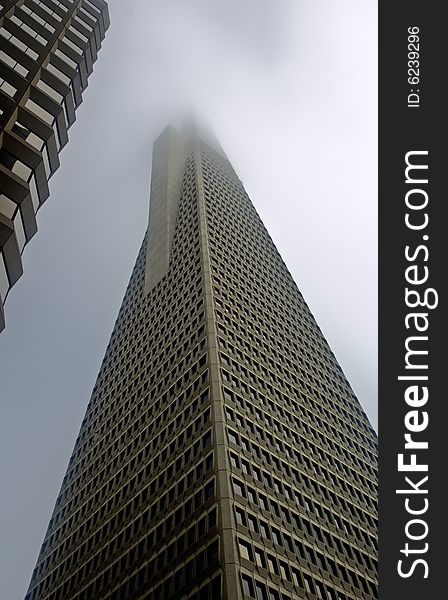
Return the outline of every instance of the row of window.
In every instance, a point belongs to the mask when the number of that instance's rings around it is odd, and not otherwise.
[[[254,600],[293,600],[290,594],[278,590],[278,587],[267,586],[264,582],[245,573],[241,577],[241,583],[244,600],[256,599]],[[351,600],[353,596],[336,590],[330,586],[319,581],[314,581],[309,575],[302,575],[297,571],[293,571],[293,580],[298,582],[296,585],[309,594],[313,594],[320,600]]]
[[[261,439],[264,446],[276,453],[289,455],[290,460],[294,460],[296,465],[303,467],[314,477],[325,480],[327,487],[332,489],[336,488],[337,493],[346,491],[347,481],[357,486],[353,495],[357,503],[369,504],[372,508],[376,508],[376,495],[375,476],[374,472],[370,481],[364,474],[369,475],[370,469],[364,469],[362,464],[357,467],[349,462],[344,454],[335,455],[327,449],[322,449],[324,443],[321,439],[319,445],[305,436],[297,433],[283,425],[282,431],[277,430],[275,434],[271,433],[273,429],[259,424],[236,413],[231,414],[227,410],[227,417],[239,426],[241,434],[239,439],[236,432],[232,432],[234,443],[243,447],[247,451],[251,453],[250,440],[242,435],[244,433],[250,437],[255,436],[258,444]]]
[[[314,440],[322,446],[332,448],[336,454],[347,453],[365,470],[376,464],[376,455],[370,450],[359,443],[357,439],[342,433],[338,421],[326,422],[313,411],[308,409],[309,405],[318,406],[317,410],[323,417],[328,414],[323,405],[331,402],[322,395],[315,393],[313,401],[309,392],[299,389],[292,397],[277,389],[272,388],[268,394],[263,394],[260,390],[248,385],[242,380],[232,376],[232,383],[245,394],[245,399],[237,392],[224,388],[225,401],[235,404],[237,408],[243,412],[258,418],[267,418],[266,412],[273,416],[269,425],[275,429],[275,423],[281,432],[281,422],[293,423],[299,433],[304,433],[309,441]],[[339,410],[334,402],[333,414],[339,414]]]
[[[132,347],[130,351],[132,356],[127,371],[120,369],[120,363],[115,363],[102,367],[101,383],[97,383],[84,419],[75,450],[75,457],[84,452],[83,446],[96,431],[101,425],[112,417],[114,422],[120,419],[124,407],[130,397],[135,397],[136,405],[138,402],[135,395],[146,396],[149,389],[152,398],[162,398],[165,393],[162,388],[167,387],[166,375],[171,380],[171,371],[164,374],[160,368],[159,359],[169,367],[171,366],[166,359],[165,351],[157,352],[153,356],[147,343],[144,343],[144,339],[141,334],[138,338],[141,344],[138,352]],[[186,319],[179,327],[174,338],[180,348],[190,349],[203,335],[204,329],[202,325],[203,311],[199,309],[198,317]],[[170,343],[166,342],[165,347],[170,348]]]
[[[132,473],[137,472],[139,481],[144,478],[143,473],[156,473],[159,468],[166,468],[168,456],[173,454],[175,448],[179,449],[197,434],[210,421],[209,410],[202,410],[209,398],[206,391],[189,404],[184,414],[181,413],[183,427],[176,430],[176,434],[181,430],[181,435],[175,438],[171,436],[168,444],[147,444],[146,440],[155,438],[151,436],[147,429],[143,430],[138,437],[127,439],[125,435],[121,443],[128,444],[123,447],[118,444],[110,448],[108,455],[112,458],[110,462],[102,460],[97,467],[91,469],[90,478],[82,489],[78,484],[79,489],[70,487],[60,493],[51,522],[52,529],[55,530],[59,522],[69,515],[74,507],[79,507],[79,501],[82,497],[84,504],[90,500],[90,496],[94,493],[95,502],[100,503],[105,496],[112,494],[119,488],[126,476],[130,477]],[[176,461],[176,470],[178,473],[182,467],[182,454]],[[63,505],[64,500],[68,500],[67,504]],[[190,409],[194,403],[194,410]],[[197,416],[200,409],[201,413]]]
[[[197,574],[203,580],[207,568],[217,567],[216,544],[209,546],[210,550],[199,548],[204,545],[204,541],[213,537],[216,532],[216,507],[206,515],[198,519],[198,525],[193,525],[184,533],[179,536],[141,568],[128,582],[121,583],[118,589],[112,593],[110,597],[115,597],[118,591],[122,594],[120,598],[127,597],[124,590],[133,597],[137,596],[138,592],[135,588],[134,582],[140,578],[141,584],[140,590],[146,592],[151,588],[156,588],[143,596],[147,598],[153,597],[159,600],[161,595],[156,595],[162,589],[167,590],[174,589],[162,598],[169,598],[171,593],[175,594],[191,586]],[[138,559],[133,561],[133,556],[129,557],[131,564],[140,564],[144,561]],[[168,574],[170,574],[162,584],[157,583]],[[209,552],[209,559],[207,562],[207,552]],[[123,581],[121,577],[117,581]]]
[[[79,493],[71,498],[65,509],[66,518],[61,524],[53,517],[50,522],[48,539],[44,542],[43,551],[48,548],[52,550],[65,534],[71,531],[76,527],[76,536],[81,536],[84,531],[90,531],[97,521],[107,519],[116,506],[128,501],[129,495],[144,485],[146,481],[161,469],[170,468],[178,473],[189,465],[192,460],[196,460],[199,456],[211,443],[212,436],[210,430],[198,438],[203,428],[207,426],[208,414],[199,416],[199,421],[202,425],[192,439],[186,437],[186,432],[182,431],[167,447],[155,447],[156,456],[150,462],[146,457],[151,454],[146,446],[123,468],[119,468],[114,475],[104,479],[105,484],[96,491],[92,497]],[[173,486],[169,492],[160,498],[160,507],[167,501],[171,503],[175,496],[176,486]],[[149,496],[151,487],[147,486],[142,492]],[[169,462],[178,454],[176,463],[170,466]],[[142,436],[143,443],[147,436]],[[72,542],[67,542],[68,548]],[[108,498],[107,504],[103,503]],[[188,449],[184,448],[189,445]]]
[[[340,540],[338,536],[333,535],[315,526],[297,514],[295,524],[301,521],[303,532],[296,524],[296,528],[304,537],[300,540],[272,522],[268,523],[261,516],[257,517],[240,506],[235,505],[235,515],[237,524],[241,527],[247,528],[254,540],[263,544],[265,549],[273,548],[269,542],[274,544],[276,553],[281,548],[285,556],[301,557],[306,562],[309,570],[312,564],[336,577],[348,581],[354,581],[350,577],[353,571],[349,572],[346,567],[348,559],[352,560],[352,565],[356,565],[358,572],[356,576],[359,580],[365,576],[367,567],[370,573],[366,572],[371,578],[375,577],[377,572],[376,563],[364,553]],[[261,565],[255,561],[260,566],[266,567],[266,562],[263,558]],[[278,569],[270,570],[278,575]],[[322,553],[324,545],[328,547]],[[315,549],[318,543],[320,550]],[[263,553],[262,549],[258,548],[259,552]]]
[[[209,200],[209,217],[213,221],[212,230],[220,238],[216,253],[212,253],[213,261],[218,263],[226,272],[224,279],[228,282],[242,282],[233,290],[232,299],[242,290],[240,298],[243,303],[252,297],[257,315],[261,311],[263,321],[271,319],[274,311],[277,317],[281,314],[280,325],[286,328],[287,333],[301,331],[308,325],[311,326],[310,337],[312,344],[319,342],[325,352],[326,359],[331,361],[333,368],[333,375],[343,383],[342,392],[347,390],[347,383],[335,360],[333,355],[293,281],[241,184],[231,171],[221,165],[217,167],[218,156],[214,152],[212,157],[203,158],[204,177],[211,190],[206,186],[206,194]],[[266,270],[271,275],[277,271],[279,275],[272,284],[263,285],[263,274]],[[234,257],[233,261],[223,260],[224,248],[228,248]],[[278,291],[288,289],[290,299],[294,300],[293,307]],[[254,230],[260,237],[259,241],[253,240],[248,244],[248,238]],[[261,253],[260,264],[251,264],[254,258]],[[251,294],[241,288],[247,286],[250,280],[249,289],[257,290]],[[290,281],[289,287],[284,285],[285,280]],[[363,411],[357,406],[360,416]],[[291,323],[286,325],[291,318]]]
[[[82,523],[78,526],[76,532],[65,541],[60,551],[47,557],[42,565],[38,564],[36,575],[44,573],[44,578],[48,581],[56,581],[58,571],[64,570],[64,566],[73,564],[72,556],[62,562],[63,554],[78,552],[82,548],[81,557],[87,553],[107,538],[109,532],[114,532],[123,527],[135,514],[139,515],[133,526],[137,534],[141,525],[140,521],[149,526],[156,518],[160,519],[164,512],[175,502],[182,502],[187,492],[188,481],[187,477],[173,486],[166,492],[158,497],[144,512],[140,511],[142,506],[147,506],[151,498],[149,485],[141,489],[142,483],[137,485],[136,477],[129,479],[125,477],[126,484],[122,489],[96,512],[85,512]],[[214,485],[213,480],[204,486],[205,501],[200,491],[195,493],[193,497],[185,502],[185,518],[211,496]],[[211,429],[197,441],[198,448],[188,455],[189,461],[194,460],[196,465],[201,453],[205,453],[210,448],[212,441]],[[202,468],[198,469],[197,474],[201,477],[212,468],[212,457],[205,458]],[[43,548],[56,541],[54,535],[45,543]],[[90,503],[92,507],[100,504],[96,499],[92,499]],[[70,519],[59,532],[66,530],[66,525],[70,523]],[[151,477],[151,471],[148,467],[147,476]],[[120,506],[124,502],[128,503],[120,509]],[[49,571],[56,566],[55,570]]]
[[[142,428],[146,428],[148,435],[153,435],[158,426],[156,411],[151,410],[151,399],[158,396],[160,381],[155,387],[156,392],[151,392],[135,403],[135,408],[122,414],[121,418],[117,418],[118,414],[112,415],[103,421],[101,425],[80,448],[76,448],[76,456],[80,458],[75,465],[72,461],[65,483],[81,477],[85,479],[92,471],[97,469],[97,464],[105,462],[102,454],[111,453],[113,447],[122,446],[126,438],[129,442]],[[180,368],[170,372],[162,381],[174,379],[176,392],[183,387],[186,388],[186,382],[198,376],[206,365],[206,355],[199,356],[205,350],[205,341],[203,338],[181,362]],[[158,397],[168,400],[166,393]],[[174,391],[170,390],[169,397],[175,396]],[[148,386],[144,386],[142,390],[145,393]],[[181,396],[180,394],[177,401],[179,406]],[[186,398],[190,400],[191,396]]]
[[[341,556],[350,558],[359,564],[363,564],[373,572],[376,572],[376,561],[355,546],[355,540],[359,542],[364,539],[366,547],[373,553],[371,541],[366,533],[359,529],[362,537],[354,538],[350,545],[341,538],[349,531],[348,527],[358,528],[334,514],[333,519],[326,522],[327,531],[315,524],[311,524],[306,518],[302,518],[299,514],[284,507],[282,511],[276,502],[271,500],[269,504],[266,495],[258,493],[250,485],[244,486],[240,481],[233,479],[233,487],[236,495],[247,499],[251,504],[253,509],[263,511],[261,515],[267,516],[271,510],[271,514],[278,518],[277,523],[279,527],[283,520],[284,525],[293,527],[295,531],[303,536],[305,532],[310,539],[317,540],[326,544],[334,551],[338,550]],[[254,527],[254,531],[267,539],[271,539],[267,530],[259,528],[248,518],[249,528]],[[294,545],[290,543],[290,536],[288,536],[287,544],[283,546],[293,553]],[[328,523],[335,523],[334,529],[337,533],[330,534]],[[321,514],[329,515],[328,508],[320,506]],[[277,545],[282,545],[278,539],[272,538]]]
[[[153,344],[144,340],[143,335],[138,336],[138,345],[126,345],[120,352],[122,357],[114,359],[109,359],[102,366],[101,378],[96,384],[91,403],[83,421],[84,427],[79,438],[78,445],[92,433],[97,423],[102,423],[112,415],[122,411],[124,397],[128,395],[128,390],[121,392],[121,397],[117,392],[116,380],[122,363],[126,362],[128,366],[127,372],[123,373],[125,381],[129,378],[130,374],[138,374],[145,373],[145,382],[141,385],[147,389],[151,386],[157,388],[156,381],[161,379],[162,371],[157,375],[161,363],[165,364],[168,354],[175,352],[177,348],[186,353],[187,351],[204,333],[203,318],[203,312],[195,300],[195,305],[198,311],[197,316],[193,319],[182,319],[172,331],[172,335],[154,343],[154,352],[149,352]]]
[[[323,466],[324,462],[319,464],[312,461],[303,453],[293,449],[289,460],[302,471],[296,479],[296,486],[303,485],[304,478],[303,469],[305,469],[305,477],[309,483],[313,478],[312,489],[318,491],[318,495],[326,498],[330,497],[346,511],[350,512],[357,509],[373,527],[373,521],[369,519],[370,512],[376,508],[375,500],[364,494],[348,482],[351,478],[343,479],[329,471]],[[259,461],[267,465],[272,465],[279,461],[279,457],[275,462],[273,453],[264,448],[265,434],[253,441],[228,429],[229,442],[241,448],[249,455],[253,454]],[[288,458],[288,452],[283,448],[278,448],[281,443],[277,442],[274,451],[278,454]],[[284,496],[289,492],[283,487]],[[257,437],[261,433],[257,430]],[[346,498],[350,498],[347,505]],[[366,504],[370,509],[365,508]],[[289,497],[295,495],[292,493]]]
[[[185,306],[179,305],[179,308],[173,307],[176,310],[169,310],[169,306],[164,309],[170,312],[170,315],[159,329],[154,325],[158,322],[151,320],[149,314],[145,315],[150,323],[153,322],[153,328],[154,336],[150,339],[150,332],[145,336],[138,326],[137,327],[137,318],[131,329],[128,324],[125,335],[121,329],[114,330],[112,341],[111,352],[121,344],[124,352],[128,342],[129,344],[132,340],[134,344],[138,341],[132,337],[134,326],[139,339],[148,339],[148,351],[157,340],[165,340],[166,343],[173,338],[172,334],[183,330],[188,324],[192,330],[199,324],[199,318],[201,314],[202,299],[194,301],[192,300]],[[118,393],[122,388],[126,386],[127,379],[138,372],[146,374],[150,382],[145,381],[147,386],[152,385],[156,377],[156,370],[150,368],[151,355],[145,355],[146,361],[137,363],[132,371],[126,373],[126,378],[120,377],[119,373],[119,369],[108,369],[106,365],[102,371],[99,383],[101,387],[101,392],[103,396],[110,392]],[[200,279],[196,284],[200,285]]]
[[[173,574],[171,574],[151,591],[141,595],[143,600],[174,600],[182,596],[195,586],[203,584],[204,580],[212,577],[219,564],[219,541],[214,539],[205,549],[201,550],[184,565]],[[145,581],[151,581],[150,565],[144,567],[127,582],[123,584],[109,596],[106,596],[107,600],[120,600],[124,598],[136,597],[146,589]],[[211,582],[201,587],[201,590],[190,595],[188,600],[221,600],[221,587],[220,576],[213,578]],[[85,600],[89,600],[92,596],[86,596]],[[84,596],[78,599],[84,600]]]
[[[222,376],[227,386],[236,388],[230,391],[234,394],[235,402],[242,410],[246,410],[246,403],[242,396],[254,398],[269,398],[270,404],[270,410],[274,415],[277,411],[282,416],[281,410],[287,410],[297,415],[300,420],[301,429],[308,435],[309,439],[315,438],[324,441],[331,438],[339,445],[347,447],[351,451],[356,451],[359,457],[363,457],[371,463],[376,466],[375,455],[372,451],[377,448],[372,439],[372,444],[363,443],[370,439],[363,433],[358,432],[356,436],[343,428],[338,420],[334,419],[334,413],[331,420],[325,419],[309,408],[312,391],[305,389],[295,389],[291,386],[289,392],[282,391],[265,382],[262,377],[252,377],[257,380],[253,382],[246,382],[241,369],[236,373],[231,374],[229,370],[222,368]],[[319,412],[323,415],[327,413],[322,404],[315,402],[320,408]],[[277,399],[274,403],[271,399]]]
[[[263,336],[258,335],[250,330],[245,330],[245,336],[234,336],[237,347],[228,341],[222,347],[233,354],[244,351],[255,356],[259,365],[260,361],[268,365],[275,359],[276,366],[280,371],[285,370],[289,374],[293,372],[299,372],[303,378],[307,378],[311,382],[313,376],[325,377],[325,373],[342,380],[342,375],[336,372],[331,364],[321,355],[320,351],[309,352],[304,343],[288,344],[286,353],[284,340],[279,339],[275,334],[275,327],[268,322],[264,320]],[[227,295],[222,293],[220,297],[214,298],[223,322],[225,313],[234,314],[239,312]]]
[[[175,519],[170,521],[172,526],[184,525],[188,526],[196,516],[198,524],[187,530],[186,535],[179,536],[179,542],[166,547],[164,530],[170,534],[167,523],[160,524],[147,535],[147,527],[151,525],[150,513],[148,509],[127,527],[126,531],[110,540],[107,531],[98,530],[96,537],[96,545],[88,542],[76,548],[75,553],[67,560],[59,564],[47,577],[31,588],[26,600],[33,600],[44,595],[50,599],[64,598],[69,591],[73,593],[78,587],[84,587],[89,579],[96,578],[99,571],[104,569],[100,581],[122,581],[135,570],[137,565],[146,562],[143,568],[150,579],[156,577],[160,571],[172,569],[172,561],[182,547],[182,556],[188,554],[189,547],[184,544],[192,542],[193,548],[199,534],[204,535],[207,530],[211,532],[216,527],[216,509],[211,510],[203,520],[199,518],[199,513],[212,505],[214,496],[214,480],[212,479],[199,489],[176,510]],[[107,523],[108,530],[113,532],[117,527]],[[153,555],[155,550],[156,556],[148,563],[147,558]],[[160,552],[156,549],[162,545],[166,548]],[[161,519],[159,512],[156,518]]]
[[[289,466],[296,489],[283,485],[281,489],[284,493],[284,498],[291,502],[295,502],[306,508],[308,513],[321,516],[325,514],[327,522],[332,522],[339,518],[334,508],[350,516],[350,521],[354,528],[354,537],[358,538],[360,529],[356,524],[360,524],[364,528],[376,531],[377,522],[374,511],[368,511],[359,507],[352,502],[351,496],[338,494],[331,490],[326,486]],[[262,450],[257,444],[251,444],[252,456],[249,455],[249,448],[242,447],[251,461],[255,460],[258,464],[275,469],[275,456]],[[262,481],[260,475],[260,469],[251,463],[251,467],[247,461],[244,464],[246,470],[251,473],[255,482]],[[314,495],[316,500],[306,496],[300,490],[305,490],[309,496]],[[238,463],[235,459],[232,466],[235,468]],[[331,512],[327,507],[331,507]]]
[[[308,457],[299,446],[291,446],[257,426],[256,431],[257,439],[253,443],[248,437],[242,436],[229,429],[229,441],[242,449],[249,454],[252,454],[260,460],[264,458],[270,465],[279,461],[281,456],[290,462],[291,466],[295,467],[317,481],[320,489],[332,489],[339,497],[350,498],[350,510],[358,508],[365,514],[368,520],[371,511],[376,509],[376,500],[373,493],[367,494],[362,492],[352,484],[352,480],[356,483],[359,477],[355,472],[348,473],[346,479],[340,478],[339,473],[343,468],[343,463],[340,468],[338,463],[326,454],[322,456],[322,462],[317,462]],[[333,463],[334,473],[326,468],[328,458]],[[274,444],[266,443],[268,436],[273,437]],[[272,450],[280,457],[273,461]],[[328,491],[323,491],[323,495],[327,495]],[[300,477],[296,478],[300,481]]]
[[[291,491],[294,495],[294,501],[291,496],[279,499],[284,503],[286,498],[294,505],[294,511],[290,505],[286,506],[272,498],[273,492],[279,494],[280,484],[272,480],[270,474],[263,470],[230,453],[230,458],[233,472],[239,469],[246,478],[246,482],[250,483],[246,476],[253,475],[254,483],[266,485],[266,493],[258,492],[258,503],[254,491],[248,487],[247,498],[276,517],[300,532],[304,531],[311,537],[326,543],[329,547],[338,549],[340,553],[348,556],[359,562],[363,561],[371,570],[376,570],[376,566],[368,556],[357,548],[363,541],[371,554],[376,555],[376,542],[372,535],[356,524],[356,515],[351,516],[350,521],[340,516],[333,508],[338,502],[333,502],[331,496],[322,497],[318,510],[326,524],[332,524],[342,537],[356,539],[356,546],[351,540],[351,547],[346,542],[331,534],[309,520],[310,515],[317,521],[318,513],[309,514],[310,510],[315,506],[312,500],[302,492]],[[311,489],[304,480],[302,488],[310,495]],[[296,511],[298,507],[307,509],[299,515]],[[284,485],[285,492],[289,486]]]
[[[264,426],[264,436],[271,446],[276,447],[281,451],[281,442],[270,433],[275,427],[277,435],[283,436],[283,444],[285,439],[294,443],[296,448],[305,449],[310,456],[316,456],[318,464],[328,464],[336,467],[338,472],[343,472],[363,488],[366,494],[372,493],[372,488],[376,480],[376,473],[372,465],[365,460],[360,460],[340,444],[331,441],[328,449],[328,435],[324,437],[317,435],[304,435],[304,426],[303,416],[309,416],[314,417],[314,413],[303,407],[293,418],[288,411],[289,418],[288,423],[291,427],[276,421],[258,409],[251,410],[250,403],[246,401],[246,409],[251,413],[256,412],[257,418]],[[247,369],[235,361],[226,358],[224,354],[220,352],[221,362],[227,368],[231,367],[233,375],[239,375],[246,379]],[[240,427],[254,434],[255,430],[259,433],[260,426],[249,419],[244,419],[241,415],[237,415]],[[279,402],[277,398],[281,399],[281,395],[277,393],[274,397],[269,399],[271,412],[275,413]],[[263,405],[268,408],[268,402]],[[312,464],[311,469],[316,470]]]
[[[142,386],[141,393],[135,392],[130,396],[123,394],[115,400],[115,405],[111,403],[94,408],[84,420],[84,425],[78,439],[69,464],[70,468],[91,447],[94,442],[98,441],[97,452],[105,445],[104,438],[115,424],[121,424],[122,429],[143,419],[151,426],[151,433],[159,429],[162,425],[167,423],[177,412],[179,408],[183,410],[195,410],[199,397],[190,404],[191,396],[188,389],[173,398],[170,391],[166,391],[162,396],[154,397],[146,392],[142,395],[144,386]],[[187,338],[183,346],[185,350],[196,347],[196,355],[200,356],[205,347],[202,340],[205,330],[204,325],[191,334],[189,329],[185,330],[178,339]],[[77,472],[68,470],[66,480],[72,479]],[[104,408],[100,413],[99,408]],[[181,418],[177,414],[175,418]],[[187,409],[183,409],[188,404]]]
[[[258,215],[243,189],[229,194],[224,191],[228,177],[215,177],[214,181],[205,174],[205,181],[208,219],[210,223],[212,254],[219,259],[223,248],[231,248],[235,260],[227,264],[224,280],[247,284],[251,280],[257,292],[258,309],[267,313],[268,318],[272,318],[272,307],[275,306],[286,319],[286,323],[295,323],[295,309],[300,316],[300,323],[302,327],[306,325],[312,334],[320,338],[326,346],[325,341],[320,331],[300,293],[296,288],[296,301],[293,305],[280,295],[281,289],[278,284],[286,278],[291,277]],[[263,301],[263,296],[268,289],[272,289],[272,296],[265,298],[266,302]]]
[[[295,441],[295,447],[305,448],[310,455],[315,455],[318,460],[322,460],[322,453],[330,453],[339,461],[343,460],[348,467],[357,469],[362,473],[369,473],[374,483],[376,479],[376,473],[371,463],[367,461],[365,457],[361,458],[351,450],[350,451],[336,441],[328,437],[324,439],[312,428],[308,427],[309,432],[305,430],[302,417],[289,411],[283,407],[279,406],[279,402],[269,400],[261,394],[257,394],[257,396],[245,401],[243,411],[241,401],[234,401],[240,411],[250,415],[251,420],[243,418],[240,413],[226,406],[226,414],[228,419],[236,424],[241,429],[246,429],[254,435],[256,424],[263,426],[266,430],[282,436],[283,441]],[[225,396],[231,395],[232,404],[235,397],[231,392],[226,390]]]
[[[273,386],[283,391],[289,396],[294,398],[297,394],[297,390],[302,389],[308,391],[311,397],[322,394],[330,398],[334,398],[337,404],[341,406],[343,418],[339,421],[338,426],[345,431],[349,436],[355,428],[358,435],[371,447],[375,447],[372,437],[370,427],[366,425],[366,419],[361,419],[344,408],[345,403],[344,396],[337,393],[335,385],[330,386],[322,380],[307,375],[306,379],[301,379],[290,371],[286,372],[276,369],[275,362],[266,360],[269,365],[262,368],[258,365],[257,357],[253,356],[251,361],[258,367],[257,371],[261,371],[262,375],[258,376],[247,370],[246,377],[255,382],[262,378],[265,387]],[[250,325],[247,315],[231,318],[226,316],[217,310],[217,328],[221,337],[229,339],[240,337],[252,338],[254,348],[258,345],[255,338],[260,338],[263,330],[263,321]],[[253,350],[249,353],[253,355],[260,350]],[[249,342],[247,348],[253,348]],[[310,401],[310,408],[315,405]],[[240,370],[244,366],[240,362]]]

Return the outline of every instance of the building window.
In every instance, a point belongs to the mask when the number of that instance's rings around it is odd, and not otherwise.
[[[237,435],[233,433],[233,432],[229,430],[228,433],[229,441],[234,444],[237,445],[238,445],[238,440]]]
[[[239,467],[239,459],[235,454],[231,453],[230,454],[230,458],[231,466],[234,468],[238,469]],[[230,438],[230,435],[229,436]]]
[[[296,569],[292,569],[292,580],[294,584],[295,585],[299,587],[303,587],[302,579],[300,574]]]
[[[240,496],[245,497],[243,485],[239,482],[234,480],[233,483],[234,492]]]
[[[254,597],[254,589],[252,579],[246,575],[242,574],[242,587],[244,596],[252,598]]]
[[[238,541],[239,547],[240,557],[243,559],[248,560],[253,562],[252,556],[252,552],[250,544],[244,541],[240,540]]]
[[[305,587],[306,591],[310,594],[315,594],[315,591],[312,578],[309,576],[305,574],[304,573],[304,577]]]
[[[266,561],[263,552],[257,548],[254,549],[255,558],[255,562],[259,567],[266,568]]]
[[[256,498],[255,491],[251,488],[248,487],[247,490],[247,496],[248,500],[254,504],[256,504]]]
[[[259,600],[268,600],[267,592],[266,587],[263,583],[259,582],[256,582],[255,586],[256,590],[256,599]]]
[[[280,564],[280,576],[285,580],[290,581],[289,570],[288,565],[285,563],[281,561]]]
[[[260,533],[263,539],[270,539],[269,532],[267,524],[261,521],[260,522]]]
[[[237,524],[243,526],[245,526],[246,525],[245,520],[245,514],[243,510],[239,508],[235,508],[236,520]]]
[[[257,519],[251,515],[248,515],[247,517],[249,529],[252,532],[258,533],[258,530]]]
[[[267,563],[269,571],[277,575],[279,574],[276,558],[270,555],[267,555]]]

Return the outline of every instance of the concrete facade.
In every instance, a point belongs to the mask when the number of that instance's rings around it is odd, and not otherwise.
[[[140,600],[373,600],[376,596],[376,435],[305,302],[250,201],[243,186],[223,152],[194,136],[185,137],[168,128],[156,142],[152,176],[150,220],[64,480],[25,600],[135,599]]]
[[[3,0],[0,4],[0,286],[0,331],[5,327],[3,305],[10,290],[23,273],[21,256],[25,246],[37,231],[36,214],[49,195],[48,181],[59,166],[59,153],[68,141],[67,131],[75,121],[75,112],[80,104],[109,23],[107,4],[102,0]]]

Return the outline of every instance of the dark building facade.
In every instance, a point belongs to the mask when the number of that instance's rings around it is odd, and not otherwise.
[[[23,273],[21,257],[24,247],[37,231],[36,214],[49,195],[48,180],[59,166],[59,153],[68,141],[67,129],[75,122],[75,111],[80,104],[109,23],[108,9],[104,0],[0,0],[0,332],[4,327],[3,305],[10,290]]]
[[[67,470],[25,600],[47,599],[232,600],[371,600],[376,598],[376,436],[319,328],[227,158],[218,147],[169,128],[155,142],[152,171],[150,221]]]

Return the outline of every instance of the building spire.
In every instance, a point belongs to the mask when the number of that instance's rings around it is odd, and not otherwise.
[[[204,118],[199,118],[197,114],[193,111],[186,112],[186,114],[182,122],[181,132],[187,139],[194,140],[201,140],[211,147],[226,158],[226,156],[213,131],[209,124],[205,122]]]

